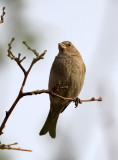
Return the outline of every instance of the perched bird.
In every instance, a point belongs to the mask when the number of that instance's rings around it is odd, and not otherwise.
[[[84,81],[86,69],[85,65],[79,52],[70,41],[65,41],[63,42],[58,44],[59,52],[57,56],[56,56],[51,68],[49,80],[49,90],[55,90],[56,87],[59,81],[61,82],[61,86],[68,86],[68,89],[61,89],[61,87],[58,91],[58,94],[64,97],[74,97],[76,98],[79,94],[82,88]],[[48,131],[52,138],[55,138],[56,136],[56,126],[58,118],[60,113],[62,113],[65,109],[70,103],[70,101],[61,99],[55,96],[50,95],[50,110],[48,116],[44,125],[41,131],[40,130],[40,135],[43,135],[47,133]]]

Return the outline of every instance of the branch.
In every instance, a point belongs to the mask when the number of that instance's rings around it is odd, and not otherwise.
[[[2,12],[0,23],[3,23],[4,21],[5,9],[5,7],[3,7],[2,11],[3,9],[3,14]]]
[[[36,54],[34,52],[36,51],[34,51],[26,44],[28,43],[24,42],[22,43],[24,44],[28,47],[30,48],[31,52],[32,50],[35,55],[36,55],[36,58],[33,59],[29,68],[28,71],[25,70],[21,63],[26,57],[21,58],[23,59],[19,58],[21,57],[21,53],[20,55],[19,53],[17,58],[12,52],[11,50],[12,46],[11,48],[12,42],[16,39],[14,38],[13,37],[11,41],[8,45],[8,57],[12,60],[16,61],[16,62],[20,68],[23,72],[24,73],[24,77],[20,90],[16,99],[9,110],[10,111],[6,111],[6,114],[4,119],[0,127],[0,135],[4,134],[3,133],[3,130],[8,119],[13,111],[15,107],[19,101],[23,96],[23,90],[28,76],[30,71],[35,63],[41,59],[43,59],[43,57],[47,51],[46,50],[41,54],[39,56],[39,54],[37,51]]]
[[[39,55],[39,54],[36,50],[31,48],[27,43],[26,41],[23,41],[23,43],[28,49],[29,50],[33,52],[36,56],[36,58],[34,58],[31,64],[32,65],[41,59],[43,59],[45,54],[47,51],[48,50],[44,50],[44,52],[43,53]]]
[[[12,150],[25,151],[32,152],[32,150],[19,148],[20,147],[16,148],[10,146],[17,145],[18,143],[9,144],[5,145],[6,144],[1,144],[1,141],[0,143],[0,150],[5,150],[3,149]]]
[[[13,41],[16,39],[14,38],[13,37],[11,41],[8,45],[8,51],[7,49],[8,53],[8,57],[12,59],[11,60],[17,61],[16,62],[23,72],[25,76],[26,72],[26,71],[22,65],[21,62],[23,62],[23,60],[27,57],[23,57],[21,60],[21,55],[19,52],[18,57],[14,57],[16,56],[12,53],[11,48],[12,50],[12,46],[11,46]]]
[[[75,102],[75,106],[77,107],[79,103],[82,104],[82,102],[86,102],[97,101],[102,101],[102,98],[101,97],[96,99],[97,98],[92,97],[91,99],[82,100],[77,97],[76,99],[76,97],[70,98],[64,97],[58,94],[53,92],[54,91],[48,90],[36,90],[34,91],[28,92],[24,92],[22,95],[22,97],[27,96],[36,95],[44,93],[51,94],[49,95],[55,96],[61,99],[66,100],[72,101]],[[66,89],[63,87],[61,87],[61,89]],[[67,87],[66,85],[65,87]]]

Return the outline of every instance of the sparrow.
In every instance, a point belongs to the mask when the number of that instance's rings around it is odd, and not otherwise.
[[[49,90],[53,91],[64,97],[71,98],[75,97],[76,98],[79,94],[83,86],[84,80],[85,78],[86,68],[82,58],[79,52],[75,47],[70,41],[64,41],[58,44],[59,54],[56,56],[51,68],[49,79],[49,83],[48,86]],[[58,97],[54,96],[50,94],[50,110],[48,116],[44,125],[40,132],[40,135],[45,135],[48,131],[52,138],[55,138],[56,136],[56,126],[59,116],[71,102],[68,100],[64,100]],[[66,89],[62,89],[60,88],[57,92],[55,89],[57,86],[58,82],[60,82],[62,87],[67,86],[69,87]]]

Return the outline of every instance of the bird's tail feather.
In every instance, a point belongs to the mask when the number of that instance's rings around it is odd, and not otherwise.
[[[40,135],[43,135],[47,133],[48,131],[50,135],[53,139],[54,138],[56,137],[56,126],[58,118],[58,117],[54,119],[53,118],[51,112],[49,112],[48,116],[44,125],[40,132]]]
[[[49,129],[49,133],[52,138],[55,138],[56,136],[56,126],[58,118],[58,116],[51,124],[50,128]]]

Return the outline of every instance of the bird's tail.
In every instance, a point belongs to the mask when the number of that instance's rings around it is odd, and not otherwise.
[[[53,139],[54,138],[56,137],[56,126],[58,118],[59,117],[53,118],[51,113],[49,110],[49,113],[45,123],[43,127],[40,132],[40,135],[43,135],[47,133],[48,131],[50,135]]]

